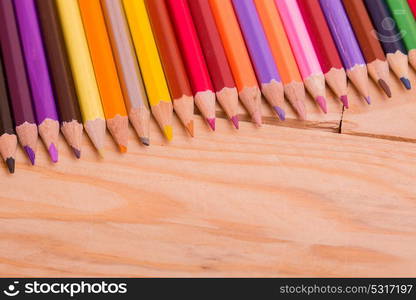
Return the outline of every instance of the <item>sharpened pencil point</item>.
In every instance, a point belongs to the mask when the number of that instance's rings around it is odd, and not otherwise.
[[[122,153],[126,153],[127,151],[127,147],[123,145],[119,145],[119,151]]]
[[[163,130],[164,134],[168,141],[171,141],[173,138],[173,129],[171,125],[165,125]]]
[[[139,137],[140,140],[143,145],[148,146],[150,145],[150,139],[146,137]]]
[[[403,84],[406,88],[406,89],[410,90],[412,87],[409,79],[405,77],[401,77],[400,79]]]
[[[322,96],[318,96],[316,99],[316,101],[324,113],[327,113],[327,108],[326,99]]]
[[[237,115],[236,115],[232,117],[231,116],[231,120],[233,124],[236,129],[239,129],[239,119]]]
[[[35,163],[35,153],[31,147],[27,146],[25,146],[24,149],[27,154],[27,155],[29,158],[32,165],[36,164]]]
[[[10,157],[6,159],[6,164],[11,175],[12,174],[15,172],[15,159]]]
[[[379,85],[383,90],[388,97],[391,98],[392,96],[391,90],[387,83],[382,79],[379,79],[378,82]]]
[[[279,106],[275,106],[273,107],[275,111],[278,115],[280,120],[283,121],[285,120],[285,111],[281,108]]]
[[[215,118],[207,118],[207,121],[210,127],[214,132],[215,130]]]
[[[76,147],[72,147],[73,152],[77,159],[80,159],[81,155],[81,151],[80,150],[75,148]]]
[[[349,104],[348,97],[347,95],[342,95],[340,98],[341,102],[343,103],[344,107],[348,109],[349,108]]]
[[[105,153],[104,149],[97,149],[98,155],[99,153],[100,158],[104,158],[105,157]]]
[[[366,96],[368,97],[365,97],[366,102],[370,105],[371,104],[371,100],[370,96]]]
[[[57,163],[58,161],[58,151],[54,143],[51,143],[48,150],[49,153],[52,161],[53,163]]]
[[[260,112],[254,112],[252,116],[252,118],[257,127],[261,127],[262,125],[262,117]]]
[[[185,125],[185,127],[187,131],[190,135],[192,137],[194,137],[194,123],[192,119],[188,124]]]

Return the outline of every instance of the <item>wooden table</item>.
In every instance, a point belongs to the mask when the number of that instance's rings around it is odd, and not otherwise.
[[[37,166],[30,166],[20,149],[17,158],[17,173],[10,177],[4,168],[0,170],[0,276],[54,276],[59,277],[92,276],[265,276],[416,276],[416,75],[412,73],[411,78],[415,88],[412,92],[405,92],[397,80],[392,78],[393,99],[386,99],[372,83],[373,106],[366,107],[351,88],[352,109],[344,112],[330,92],[330,113],[324,117],[308,99],[309,121],[303,123],[296,120],[292,112],[288,112],[289,120],[284,123],[277,121],[265,106],[265,125],[259,130],[245,120],[237,133],[218,111],[217,132],[209,132],[202,120],[197,116],[195,139],[189,138],[175,119],[175,140],[168,145],[154,123],[151,132],[151,147],[140,146],[132,130],[128,154],[119,154],[109,136],[106,145],[107,153],[105,159],[99,159],[85,136],[82,160],[76,161],[62,139],[60,145],[60,162],[54,166],[50,163],[43,146],[39,144]],[[249,119],[241,109],[241,120]]]

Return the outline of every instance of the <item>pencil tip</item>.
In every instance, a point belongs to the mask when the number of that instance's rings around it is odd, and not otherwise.
[[[255,111],[257,112],[254,112],[252,116],[253,120],[257,127],[261,127],[262,125],[262,116],[260,112],[259,111]]]
[[[208,118],[206,119],[210,127],[214,132],[215,130],[215,118]]]
[[[324,113],[327,113],[327,106],[325,97],[321,96],[318,96],[316,99],[316,101]]]
[[[366,96],[365,98],[366,102],[370,105],[371,104],[371,100],[370,96]]]
[[[126,153],[127,151],[127,147],[123,145],[119,145],[119,151],[122,153]]]
[[[403,84],[406,88],[406,89],[410,90],[412,87],[409,79],[405,77],[401,77],[400,79]]]
[[[74,147],[72,147],[73,152],[77,159],[80,159],[81,155],[81,151],[78,149]]]
[[[103,158],[104,158],[105,155],[103,154],[105,153],[104,149],[97,149],[97,151],[100,157]]]
[[[281,108],[279,106],[275,106],[273,107],[275,111],[278,115],[280,120],[283,121],[285,120],[285,111]]]
[[[173,137],[173,129],[171,125],[165,125],[163,130],[165,137],[169,140],[167,141],[171,141]]]
[[[49,153],[52,161],[53,163],[57,163],[58,161],[58,151],[54,143],[51,143],[48,150]]]
[[[35,163],[35,154],[34,150],[30,147],[28,146],[24,146],[24,149],[26,153],[29,158],[32,165],[36,164]]]
[[[389,86],[383,79],[379,79],[378,82],[379,85],[383,90],[388,97],[391,98],[392,96],[391,90]]]
[[[142,144],[146,146],[149,146],[150,144],[150,139],[146,137],[141,137],[139,138]]]
[[[348,97],[347,95],[342,95],[340,98],[341,102],[343,103],[344,107],[348,109],[349,108],[349,104]]]
[[[239,129],[239,120],[238,115],[234,115],[236,116],[232,116],[231,119],[231,120],[233,124],[236,129]]]
[[[185,127],[187,131],[190,135],[192,137],[194,137],[194,123],[192,119],[189,123],[188,121],[188,124],[185,125]]]
[[[15,172],[15,159],[10,157],[6,159],[6,164],[11,175],[12,174]]]

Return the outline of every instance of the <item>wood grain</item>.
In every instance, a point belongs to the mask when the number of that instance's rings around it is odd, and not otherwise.
[[[99,159],[88,139],[84,135],[82,160],[77,161],[61,139],[60,144],[61,163],[52,166],[42,146],[38,151],[37,166],[31,168],[20,149],[17,155],[17,173],[10,177],[3,167],[0,183],[0,276],[60,276],[64,277],[85,276],[377,276],[416,276],[416,185],[416,148],[410,143],[308,130],[265,125],[260,129],[254,129],[251,123],[243,121],[239,132],[231,128],[226,120],[218,119],[217,133],[210,132],[202,120],[198,117],[195,124],[197,137],[190,139],[175,118],[175,140],[168,145],[153,121],[151,129],[152,145],[147,148],[140,145],[131,129],[129,151],[126,155],[118,154],[116,146],[107,134],[105,159]]]
[[[395,140],[399,140],[416,143],[416,75],[413,69],[409,68],[409,78],[413,86],[412,90],[408,91],[404,88],[398,79],[390,71],[390,80],[393,97],[389,99],[384,95],[381,90],[375,87],[375,83],[371,81],[370,95],[372,100],[372,104],[368,105],[358,97],[354,90],[350,88],[351,94],[350,93],[351,104],[350,109],[346,110],[343,115],[342,130],[343,133]]]

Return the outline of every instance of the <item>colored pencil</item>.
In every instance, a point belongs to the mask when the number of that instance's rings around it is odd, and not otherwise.
[[[284,93],[292,106],[302,120],[306,120],[305,97],[305,90],[304,85],[287,37],[279,14],[273,2],[268,0],[254,0],[255,5],[263,26],[264,31],[268,40],[270,48],[281,77],[284,88]]]
[[[68,53],[72,72],[74,79],[85,130],[100,155],[103,155],[104,143],[106,127],[101,101],[87,42],[78,5],[77,0],[56,0],[59,16],[63,30],[65,43]]]
[[[308,33],[296,0],[276,0],[275,2],[282,20],[294,54],[306,87],[309,92],[323,111],[323,112],[327,113],[325,82],[325,79],[317,56]]]
[[[231,0],[209,0],[210,5],[217,25],[227,58],[233,74],[234,79],[236,83],[240,99],[250,115],[253,121],[257,126],[261,126],[262,122],[261,107],[261,94],[249,55],[232,5]]]
[[[26,72],[20,41],[19,35],[15,18],[15,14],[12,0],[2,0],[0,3],[0,42],[4,64],[6,78],[11,101],[11,107],[16,128],[16,132],[20,142],[32,164],[35,164],[36,149],[38,134],[35,117],[32,105],[31,94]]]
[[[411,8],[412,12],[414,17],[416,18],[416,0],[407,0],[410,8]]]
[[[6,85],[6,80],[5,75],[3,69],[3,61],[0,54],[0,153],[3,158],[10,173],[13,174],[15,170],[15,154],[17,146],[17,139],[12,119],[10,110],[8,93]]]
[[[152,31],[144,0],[123,0],[124,7],[126,14],[136,52],[146,89],[152,113],[160,127],[166,138],[170,141],[173,136],[172,126],[173,112],[173,107],[172,102],[167,84]]]
[[[50,77],[54,90],[55,98],[61,124],[61,130],[67,142],[71,147],[76,157],[80,159],[82,136],[83,132],[82,119],[76,94],[75,87],[70,68],[68,57],[63,38],[63,34],[58,15],[56,5],[54,0],[36,0],[35,2],[37,9],[46,55],[49,67]]]
[[[344,7],[356,36],[367,65],[368,72],[373,79],[384,91],[388,97],[392,97],[389,81],[389,66],[382,48],[377,36],[374,36],[375,29],[367,12],[363,0],[343,0]]]
[[[257,78],[260,83],[262,93],[279,117],[280,120],[285,120],[285,112],[282,107],[284,100],[284,94],[283,85],[268,42],[261,23],[255,6],[252,0],[232,0],[238,21],[239,20],[240,26],[256,72]]]
[[[128,119],[118,75],[105,23],[99,0],[78,0],[81,15],[93,65],[97,84],[100,92],[103,109],[106,121],[107,127],[122,153],[127,152],[128,136]]]
[[[176,38],[165,0],[147,0],[146,3],[148,12],[159,53],[173,102],[174,110],[190,135],[194,137],[194,123],[193,119],[194,107],[194,100],[190,84]]]
[[[185,63],[193,92],[194,93],[195,103],[200,111],[207,121],[211,129],[215,131],[215,105],[216,99],[211,80],[198,38],[196,31],[187,2],[187,0],[167,0],[167,3],[171,18]]]
[[[39,133],[48,151],[52,161],[55,163],[58,161],[58,151],[57,144],[60,127],[52,88],[41,35],[34,0],[15,0],[14,2],[16,15],[27,71],[33,99],[33,104],[36,116]]]
[[[147,146],[150,144],[149,135],[150,112],[149,111],[147,97],[134,50],[122,3],[120,1],[108,0],[101,0],[102,7],[109,34],[118,72],[130,122],[131,122],[142,144]]]
[[[345,11],[341,0],[320,0],[321,6],[334,39],[346,70],[348,77],[355,86],[361,95],[364,97],[368,104],[372,103],[369,95],[367,67],[352,28]]]
[[[403,43],[401,35],[397,30],[387,5],[384,0],[365,0],[366,7],[375,28],[373,35],[377,36],[382,45],[391,69],[392,69],[394,73],[402,82],[407,89],[411,89],[411,84],[408,78],[408,60],[407,51]]]
[[[412,13],[408,4],[406,0],[386,0],[388,6],[393,17],[396,22],[398,27],[404,34],[402,35],[404,43],[408,51],[408,56],[410,64],[416,69],[416,23]]]
[[[337,49],[324,15],[320,6],[319,0],[298,0],[298,4],[303,18],[316,53],[327,83],[346,108],[350,107],[349,106],[347,94],[348,90],[347,80],[347,76]]]
[[[238,110],[238,93],[232,73],[229,65],[226,56],[209,2],[205,0],[194,0],[188,2],[195,26],[202,48],[202,49],[218,100],[228,117],[232,122],[235,128],[239,129]]]

